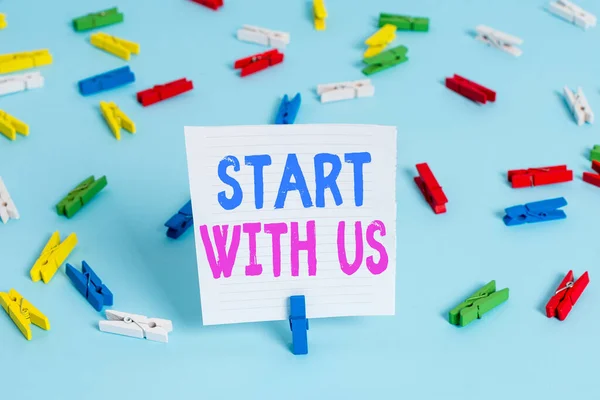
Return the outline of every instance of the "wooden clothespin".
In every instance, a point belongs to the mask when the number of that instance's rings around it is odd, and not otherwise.
[[[11,219],[19,220],[20,216],[16,207],[1,177],[0,178],[0,220],[5,224]]]
[[[117,7],[92,13],[73,19],[73,24],[75,31],[81,32],[118,23],[123,22],[124,18],[124,14],[119,12]]]
[[[478,319],[482,318],[486,313],[508,300],[509,296],[509,288],[496,291],[496,283],[494,279],[476,292],[463,302],[449,312],[449,321],[451,324],[463,327]]]
[[[568,169],[566,165],[560,165],[556,166],[552,166],[526,169],[522,170],[508,170],[508,180],[511,184],[513,188],[520,188],[538,186],[565,182],[573,180],[573,171]]]
[[[10,289],[9,293],[0,292],[0,304],[27,340],[31,340],[32,336],[31,323],[45,330],[50,330],[50,323],[47,317],[14,289]]]
[[[0,55],[0,73],[9,73],[38,67],[50,64],[52,63],[52,56],[46,48],[42,50],[37,50],[24,52],[5,54]]]
[[[103,188],[107,186],[107,181],[106,176],[103,176],[97,180],[92,175],[83,181],[56,205],[58,215],[63,215],[70,218],[76,214],[81,208],[92,200]]]
[[[15,141],[18,133],[24,136],[29,136],[29,126],[25,123],[12,116],[4,111],[0,110],[0,132],[9,139]]]
[[[75,233],[71,233],[62,243],[60,240],[60,235],[58,231],[53,233],[50,239],[47,243],[42,251],[40,256],[36,261],[30,272],[30,274],[32,281],[37,282],[41,280],[45,283],[49,283],[59,268],[76,246],[78,241]]]
[[[100,101],[100,106],[101,112],[104,118],[117,140],[121,140],[121,128],[126,130],[135,135],[136,130],[134,122],[124,113],[120,110],[118,106],[113,102],[108,102]]]
[[[326,21],[325,21],[328,16],[325,6],[324,0],[313,0],[313,5],[314,23],[315,29],[320,31],[326,29]]]
[[[82,270],[81,272],[67,262],[66,267],[66,273],[69,278],[75,287],[88,301],[96,311],[101,311],[104,306],[113,306],[113,294],[106,286],[87,263],[83,260],[82,265]]]
[[[556,317],[561,321],[565,320],[589,283],[590,282],[587,270],[580,278],[575,281],[572,270],[570,270],[561,283],[552,297],[546,305],[546,313],[548,318]]]
[[[421,163],[416,165],[419,176],[413,178],[427,202],[431,207],[435,214],[446,213],[446,204],[448,200],[440,185],[431,171],[427,163]]]
[[[132,53],[137,55],[140,51],[140,45],[137,43],[99,32],[91,35],[90,39],[90,43],[94,46],[109,53],[126,60],[130,59]]]
[[[364,58],[369,58],[381,53],[396,37],[396,26],[391,24],[387,24],[382,27],[365,41],[365,44],[370,47],[364,52]]]
[[[363,62],[368,65],[362,70],[363,74],[368,76],[382,71],[402,63],[408,61],[406,54],[408,50],[407,47],[401,45],[380,53],[380,54],[368,58],[364,58]]]

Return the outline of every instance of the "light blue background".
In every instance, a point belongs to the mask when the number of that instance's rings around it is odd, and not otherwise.
[[[27,342],[6,315],[0,313],[0,397],[83,399],[127,398],[262,399],[553,399],[599,398],[600,316],[598,228],[600,224],[600,189],[581,182],[581,172],[589,170],[588,149],[599,141],[597,125],[576,126],[561,96],[563,85],[582,86],[592,107],[600,113],[598,27],[586,32],[545,12],[546,1],[492,0],[327,0],[327,31],[314,31],[308,1],[231,0],[217,13],[186,0],[55,1],[1,0],[0,11],[7,14],[8,28],[0,32],[0,54],[49,47],[55,62],[41,69],[46,80],[45,88],[0,98],[0,108],[30,124],[31,134],[12,142],[0,137],[0,172],[23,218],[0,227],[0,291],[15,288],[48,316],[53,328],[48,332],[33,327],[34,340]],[[202,326],[193,235],[191,231],[176,241],[166,239],[163,223],[189,199],[183,131],[185,125],[231,125],[272,123],[282,94],[300,92],[304,99],[296,123],[366,123],[398,126],[398,236],[396,316],[313,320],[309,334],[309,356],[295,357],[289,350],[291,335],[286,321],[209,327]],[[74,288],[61,269],[49,285],[31,282],[28,271],[54,230],[78,233],[79,244],[68,260],[77,266],[85,258],[115,294],[115,309],[174,320],[174,330],[167,345],[101,333],[96,327],[103,314],[96,313]],[[364,40],[375,31],[379,11],[431,17],[430,33],[398,32],[396,43],[409,47],[407,63],[373,77],[376,97],[322,105],[315,94],[316,84],[359,79]],[[77,80],[124,65],[122,61],[87,44],[90,33],[73,32],[71,18],[115,5],[126,14],[124,23],[99,30],[141,43],[141,54],[129,61],[137,80],[133,85],[85,98],[75,89]],[[235,31],[246,23],[292,33],[283,64],[242,80],[231,67],[235,60],[267,49],[235,40]],[[447,311],[491,279],[512,291],[508,302],[464,329],[448,324]],[[560,196],[568,200],[566,221],[508,228],[501,222],[504,207]],[[545,318],[543,307],[569,268],[578,276],[588,269],[592,281],[566,321]],[[574,182],[513,191],[505,181],[506,170],[567,163],[576,173]],[[91,174],[108,176],[108,188],[71,220],[56,215],[55,204],[78,182]],[[434,215],[412,181],[417,162],[428,162],[449,198],[447,214]],[[455,72],[497,91],[498,101],[481,107],[444,88],[443,79]],[[135,100],[135,92],[182,77],[194,80],[194,91],[144,109]],[[471,31],[481,23],[524,39],[523,56],[518,59],[475,41]],[[138,133],[115,141],[97,109],[99,100],[114,101],[137,123]],[[580,0],[580,6],[600,16],[600,2]]]

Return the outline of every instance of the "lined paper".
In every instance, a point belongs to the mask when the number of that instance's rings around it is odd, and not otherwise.
[[[395,308],[396,240],[396,193],[395,188],[397,153],[395,127],[367,125],[268,125],[262,126],[206,127],[186,127],[185,132],[203,319],[205,325],[289,319],[289,296],[305,294],[307,318],[347,316],[394,315]],[[200,232],[200,227],[206,224],[217,256],[212,229],[214,225],[229,225],[227,247],[231,242],[233,226],[251,222],[264,224],[283,222],[288,224],[288,233],[281,235],[281,275],[275,278],[273,270],[272,236],[262,231],[256,235],[257,262],[262,264],[262,274],[255,276],[246,276],[246,266],[249,262],[249,234],[241,233],[237,257],[230,277],[214,278]],[[315,179],[314,156],[320,153],[331,153],[340,157],[342,167],[337,182],[344,203],[337,206],[330,190],[325,190],[325,208],[315,208]],[[287,157],[296,153],[314,206],[305,208],[297,191],[289,191],[283,208],[274,208]],[[290,221],[298,222],[300,240],[306,240],[306,221],[316,221],[316,275],[309,276],[306,251],[300,251],[299,276],[292,276],[291,268]],[[347,259],[351,264],[355,255],[355,221],[362,221],[364,249],[363,263],[355,274],[348,275],[340,269],[337,234],[339,221],[345,221],[345,243]],[[218,177],[219,161],[234,155],[240,161],[240,170],[236,172],[230,166],[226,173],[238,181],[243,191],[243,200],[237,208],[226,211],[219,203],[217,195],[224,190],[229,199],[234,191]],[[368,226],[375,220],[383,221],[386,231],[385,237],[375,233],[375,238],[386,250],[389,262],[386,270],[376,276],[369,271],[364,260],[370,255],[377,263],[381,254],[368,245],[364,235]],[[264,168],[264,205],[262,209],[255,209],[254,168],[244,164],[244,156],[268,154],[273,162]],[[358,208],[354,200],[354,165],[344,162],[344,153],[370,152],[372,162],[363,164],[364,203]],[[325,163],[325,176],[332,168]]]

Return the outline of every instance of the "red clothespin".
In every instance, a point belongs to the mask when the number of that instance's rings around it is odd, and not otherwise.
[[[235,61],[234,68],[239,70],[241,67],[241,72],[240,76],[243,77],[255,73],[282,62],[284,58],[284,54],[279,52],[276,48],[272,50]]]
[[[573,171],[568,169],[566,165],[561,165],[557,166],[551,166],[547,167],[531,168],[524,170],[508,170],[508,181],[511,182],[513,188],[519,188],[552,184],[565,182],[573,180]]]
[[[456,74],[452,77],[445,80],[446,87],[467,98],[473,101],[485,104],[488,101],[495,102],[496,98],[496,92],[458,75]]]
[[[600,162],[596,160],[592,161],[592,169],[597,173],[584,172],[583,175],[583,181],[587,183],[591,184],[595,186],[600,187]]]
[[[218,10],[219,8],[223,6],[223,0],[191,0],[194,2],[205,6],[213,10]]]
[[[446,213],[446,208],[445,204],[449,201],[447,198],[430,169],[427,163],[421,163],[416,165],[419,176],[415,177],[414,180],[424,196],[429,205],[431,206],[435,214]]]
[[[193,82],[184,78],[161,85],[157,85],[152,88],[137,93],[137,101],[145,107],[178,95],[193,89]]]
[[[575,282],[573,276],[573,271],[570,270],[559,286],[555,294],[546,305],[546,313],[548,318],[557,317],[560,321],[565,320],[568,315],[589,283],[589,276],[587,271]]]

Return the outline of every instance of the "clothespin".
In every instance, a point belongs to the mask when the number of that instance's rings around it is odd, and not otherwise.
[[[11,140],[15,141],[18,133],[24,136],[29,136],[29,126],[25,123],[12,116],[4,111],[0,110],[0,132],[5,136]]]
[[[121,132],[120,134],[121,127],[126,130],[133,134],[136,132],[135,124],[125,113],[121,111],[117,105],[113,102],[108,102],[100,101],[100,106],[101,112],[104,118],[117,140],[121,140]]]
[[[477,319],[481,319],[485,314],[508,300],[509,296],[509,288],[496,291],[496,282],[493,280],[485,285],[463,302],[449,312],[449,322],[454,325],[464,327]]]
[[[510,226],[519,225],[527,223],[534,223],[554,220],[565,219],[566,215],[564,211],[558,209],[568,204],[566,200],[562,197],[552,199],[544,200],[511,207],[505,209],[506,214],[503,219],[505,225]]]
[[[52,56],[46,48],[42,50],[37,50],[26,52],[3,54],[0,55],[0,73],[9,73],[38,67],[51,64],[52,62]]]
[[[276,117],[275,124],[293,124],[295,120],[299,110],[301,103],[301,97],[300,93],[297,93],[292,100],[289,100],[288,95],[284,95],[282,100]]]
[[[0,14],[0,30],[5,29],[7,26],[6,18],[5,14],[1,13]]]
[[[290,43],[290,34],[286,32],[274,31],[264,28],[247,25],[243,25],[243,27],[237,31],[237,39],[243,41],[283,49]]]
[[[556,15],[576,25],[585,29],[596,26],[597,21],[596,16],[584,10],[580,7],[569,1],[565,0],[558,0],[550,3],[549,10],[552,14]]]
[[[240,77],[244,77],[250,75],[275,65],[283,62],[284,58],[284,54],[279,52],[276,48],[268,51],[235,61],[234,66],[235,69],[241,69]]]
[[[415,165],[420,176],[414,177],[414,180],[428,203],[431,207],[435,214],[446,213],[446,204],[448,200],[446,196],[426,162]]]
[[[317,93],[320,97],[322,103],[344,100],[365,97],[372,97],[376,90],[369,79],[362,80],[324,84],[317,85]]]
[[[154,87],[137,93],[137,101],[145,107],[176,96],[183,93],[193,90],[193,82],[182,77],[181,79],[163,84],[154,86]]]
[[[564,88],[564,93],[566,101],[578,125],[581,126],[585,122],[592,124],[594,121],[594,115],[592,110],[580,86],[574,94],[566,85]]]
[[[408,61],[406,54],[408,50],[406,47],[401,45],[383,52],[375,56],[363,59],[363,62],[368,65],[362,71],[363,74],[368,76]]]
[[[77,83],[81,94],[85,96],[98,93],[104,91],[118,87],[131,83],[135,81],[135,74],[131,71],[129,66],[119,68],[81,80]]]
[[[496,92],[458,75],[454,74],[453,77],[446,78],[446,87],[463,96],[473,101],[484,104],[488,101],[495,102],[496,98]]]
[[[387,24],[391,24],[397,27],[398,30],[405,31],[414,31],[427,32],[429,28],[429,18],[419,17],[414,17],[384,13],[380,13],[379,20],[379,27],[383,26]]]
[[[595,186],[600,187],[600,161],[594,160],[593,159],[592,164],[591,168],[597,173],[584,172],[583,175],[583,181],[587,183],[591,184]]]
[[[73,217],[81,208],[92,200],[103,188],[107,186],[107,181],[106,176],[103,176],[97,180],[92,175],[83,181],[56,205],[58,215],[63,215],[69,218]]]
[[[66,273],[77,290],[85,297],[95,310],[100,312],[104,306],[113,306],[113,295],[111,292],[85,261],[82,261],[82,270],[81,272],[67,262],[66,267]]]
[[[554,294],[546,305],[546,314],[548,318],[556,317],[561,321],[565,320],[578,300],[590,281],[587,270],[578,280],[574,281],[573,271],[570,270],[559,286]]]
[[[190,200],[173,216],[165,223],[165,226],[168,227],[167,234],[168,238],[176,239],[180,237],[189,227],[193,226],[193,216],[192,209],[191,200]]]
[[[42,251],[40,256],[36,261],[34,265],[30,271],[30,275],[33,282],[37,282],[41,280],[46,284],[51,280],[57,271],[73,250],[78,242],[77,237],[75,233],[71,233],[65,240],[61,242],[59,231],[53,233],[50,239],[47,243]]]
[[[476,27],[477,34],[476,39],[491,46],[499,49],[516,57],[520,56],[522,54],[522,50],[515,46],[523,44],[523,40],[519,38],[493,29],[484,25],[480,25]]]
[[[99,331],[137,338],[144,338],[151,341],[155,341],[168,343],[168,333],[174,329],[171,320],[153,318],[149,318],[145,316],[132,314],[113,310],[106,310],[106,316],[107,320],[103,320],[99,321]]]
[[[509,170],[507,175],[508,177],[508,181],[512,184],[512,188],[520,188],[538,186],[573,181],[573,171],[568,169],[566,165],[559,165],[557,166],[553,166],[515,170]]]
[[[123,22],[124,18],[123,12],[119,14],[118,7],[113,8],[89,14],[73,19],[73,25],[75,30],[79,32],[84,31],[115,24],[118,23]]]
[[[39,71],[18,75],[13,75],[2,77],[0,77],[0,96],[24,91],[32,89],[40,88],[44,86],[44,79]]]
[[[224,5],[223,0],[191,0],[194,2],[205,6],[211,9],[216,11],[217,10]]]
[[[0,220],[5,224],[11,219],[19,220],[20,216],[16,207],[1,177],[0,178]]]
[[[292,338],[293,342],[292,347],[292,353],[295,355],[299,355],[308,354],[307,333],[309,329],[309,322],[306,316],[305,296],[303,295],[290,296],[290,315],[289,322],[292,333]]]
[[[600,145],[594,145],[590,153],[590,161],[600,161]]]
[[[94,46],[109,53],[126,60],[130,59],[132,53],[137,55],[140,51],[140,45],[137,43],[99,32],[91,35],[90,39],[90,43]]]
[[[8,293],[4,292],[0,292],[0,304],[27,340],[31,340],[32,336],[31,323],[45,330],[50,330],[50,323],[47,317],[14,289],[10,289]]]
[[[389,44],[395,39],[396,35],[396,26],[391,24],[387,24],[382,27],[365,41],[365,44],[370,47],[364,52],[364,58],[372,57],[382,52],[385,48]]]
[[[324,0],[313,0],[313,7],[314,21],[315,29],[321,31],[326,29],[326,21],[325,21],[328,16],[325,6]]]

